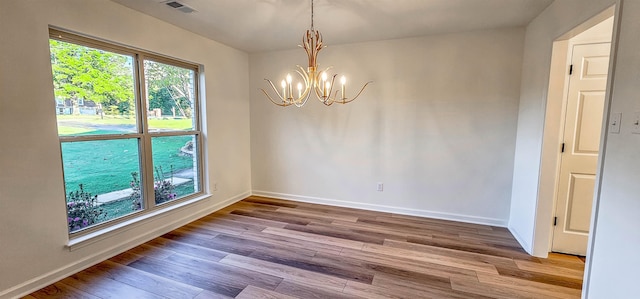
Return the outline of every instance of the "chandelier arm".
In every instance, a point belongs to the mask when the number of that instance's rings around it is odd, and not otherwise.
[[[301,96],[294,101],[294,104],[298,107],[302,107],[308,100],[310,96],[311,92],[312,85],[309,80],[309,76],[305,70],[300,66],[296,66],[301,70],[296,70],[297,73],[301,76],[303,80],[305,85],[305,89]]]
[[[309,77],[308,73],[304,70],[304,68],[299,65],[297,65],[298,69],[300,69],[295,71],[302,77],[305,84],[305,86],[309,86]]]
[[[313,89],[314,89],[316,97],[319,101],[324,102],[323,96],[322,93],[322,88],[318,85],[320,84],[316,84]]]
[[[307,86],[305,90],[302,94],[300,98],[296,99],[297,100],[293,103],[298,107],[301,107],[306,104],[306,103],[310,97],[311,93],[311,87],[309,86]]]
[[[324,103],[327,100],[323,98],[323,93],[324,85],[323,87],[320,81],[320,74],[328,72],[328,71],[334,67],[330,66],[329,66],[322,71],[315,74],[315,78],[314,89],[316,97],[319,101]],[[327,95],[330,96],[330,95],[331,94]],[[334,77],[336,76],[335,74]]]
[[[365,84],[364,85],[361,89],[353,98],[349,99],[342,99],[344,100],[340,102],[340,101],[337,103],[345,104],[355,100],[364,90],[370,83],[373,83],[373,81],[370,81]]]
[[[264,89],[261,89],[264,94],[268,97],[270,101],[277,105],[282,106],[288,106],[292,104],[289,101],[285,100],[283,96],[280,95],[275,86],[270,80],[266,79],[263,79],[268,82],[272,89],[278,97],[282,102],[283,103],[279,103],[274,100]]]
[[[260,89],[272,103],[279,106],[284,107],[291,105],[284,102],[282,103],[278,103],[275,101],[273,99],[264,89],[260,88]]]
[[[331,81],[331,85],[327,95],[328,95],[329,98],[331,98],[331,94],[333,91],[335,80],[335,79],[337,75],[338,74],[334,74],[332,77]]]
[[[329,99],[325,102],[322,103],[327,106],[331,106],[335,101],[332,100],[334,99]]]
[[[294,102],[294,105],[299,108],[305,105],[309,97],[309,95],[308,93],[306,97],[305,98],[304,96],[299,99],[303,99],[304,98],[304,100],[299,102]]]
[[[337,96],[340,91],[338,90],[336,90],[333,97],[334,101],[339,103],[341,103],[339,102],[344,100],[344,98],[338,98]]]

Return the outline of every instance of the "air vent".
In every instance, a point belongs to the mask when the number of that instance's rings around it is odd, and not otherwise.
[[[166,5],[171,7],[172,8],[180,11],[184,13],[191,13],[195,11],[195,10],[177,1],[169,1],[164,3],[166,4]]]
[[[180,3],[175,1],[170,1],[172,2],[168,2],[165,4],[173,8],[179,8],[184,6],[184,5]]]

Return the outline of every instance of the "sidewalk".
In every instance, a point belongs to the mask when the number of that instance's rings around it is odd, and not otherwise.
[[[99,204],[103,204],[122,199],[129,198],[133,191],[130,187],[126,189],[120,190],[107,193],[98,195],[97,200]],[[173,180],[173,186],[178,186],[189,182],[193,179],[189,179],[174,177]],[[167,182],[171,179],[166,179]]]

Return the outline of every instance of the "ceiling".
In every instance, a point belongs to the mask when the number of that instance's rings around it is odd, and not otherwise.
[[[519,26],[526,25],[549,5],[554,0],[314,0],[314,27],[322,32],[325,45],[350,43],[411,37],[435,34]],[[250,53],[255,52],[288,49],[295,48],[301,41],[304,31],[310,27],[310,0],[175,0],[196,11],[187,14],[166,4],[167,0],[111,0],[126,6],[227,45]]]

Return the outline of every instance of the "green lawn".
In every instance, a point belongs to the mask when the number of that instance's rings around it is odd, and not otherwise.
[[[67,195],[71,191],[77,190],[79,184],[84,184],[85,190],[95,195],[130,188],[131,172],[140,172],[139,168],[138,143],[137,139],[116,139],[114,140],[105,140],[62,143],[63,162]],[[186,169],[193,169],[193,157],[179,155],[179,149],[193,138],[190,136],[153,137],[152,142],[153,162],[155,167],[162,167],[168,179],[171,165],[176,172]]]
[[[103,119],[98,116],[88,115],[57,115],[58,125],[58,132],[60,136],[79,135],[84,135],[99,134],[97,129],[93,128],[98,127],[113,126],[113,130],[120,134],[122,129],[126,132],[134,132],[136,123],[136,119],[123,116],[105,116]],[[158,130],[191,130],[193,127],[193,120],[189,118],[166,118],[158,119],[152,118],[148,120],[148,124],[151,131]]]
[[[92,131],[91,129],[86,128],[82,128],[66,126],[58,126],[58,131],[59,135],[63,136],[68,135],[79,135],[86,134]]]
[[[192,119],[149,119],[148,122],[149,126],[153,131],[153,129],[166,130],[191,130],[193,127]]]
[[[63,142],[61,146],[62,151],[66,194],[79,189],[79,185],[83,184],[85,192],[97,195],[131,188],[132,172],[140,173],[140,165],[139,146],[137,137],[136,138],[119,139],[67,142]],[[98,116],[74,115],[58,115],[58,131],[61,136],[116,135],[135,132],[135,119],[123,117],[106,116],[102,119]],[[172,168],[175,172],[194,170],[194,162],[192,157],[180,155],[180,150],[186,143],[193,140],[193,136],[164,136],[152,138],[151,145],[153,167],[157,169],[161,168],[164,173],[164,179],[170,179]],[[125,198],[107,203],[101,206],[106,211],[106,218],[100,222],[122,217],[133,212],[131,199]],[[175,130],[192,129],[192,119],[150,119],[148,122],[151,130]],[[195,192],[193,183],[186,183],[176,187],[174,191],[178,197],[186,196]],[[154,171],[154,178],[158,179]]]

